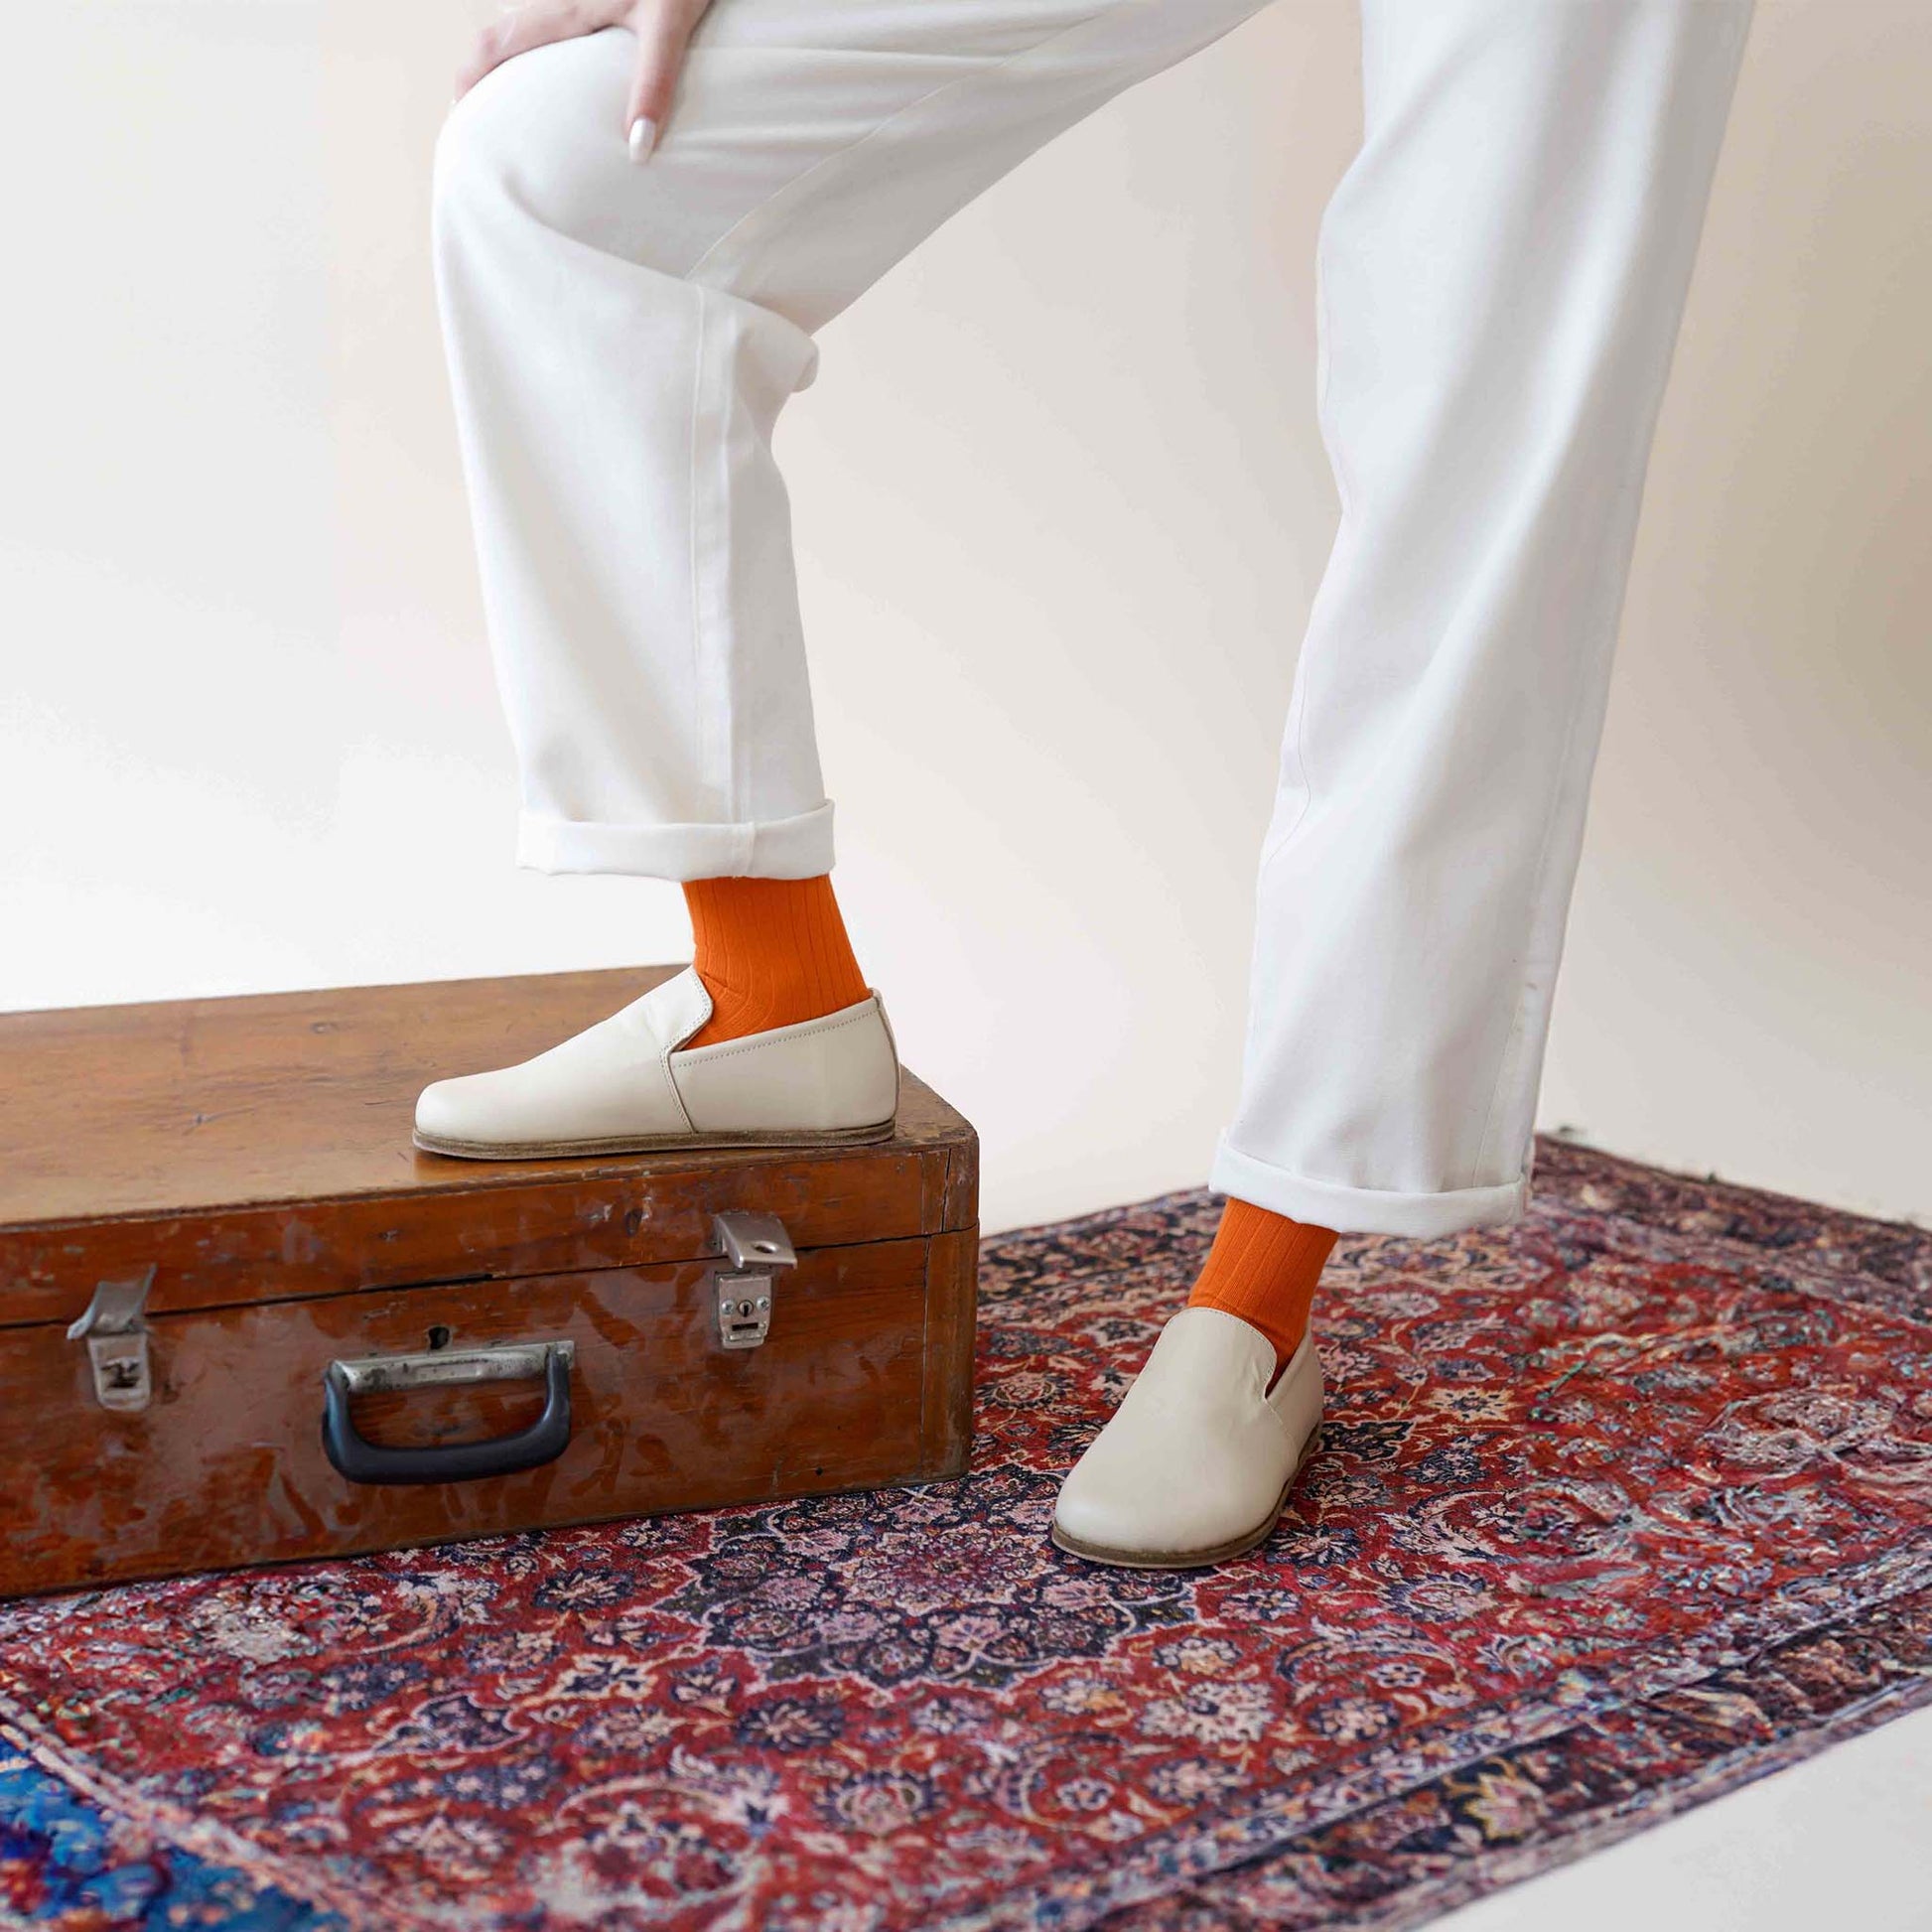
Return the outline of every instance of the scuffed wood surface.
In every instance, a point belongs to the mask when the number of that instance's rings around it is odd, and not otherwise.
[[[293,1301],[162,1316],[152,1324],[156,1401],[141,1415],[110,1415],[93,1403],[82,1350],[49,1325],[0,1333],[6,1466],[0,1472],[0,1593],[18,1593],[267,1561],[337,1555],[537,1527],[942,1477],[964,1468],[970,1436],[973,1230],[813,1252],[780,1278],[771,1336],[757,1350],[725,1351],[718,1342],[708,1268],[697,1262],[656,1270],[621,1268],[520,1281]],[[433,1323],[448,1327],[452,1348],[515,1339],[574,1338],[573,1443],[559,1461],[518,1475],[417,1487],[358,1487],[336,1473],[321,1448],[322,1378],[332,1358],[421,1350]],[[359,1398],[355,1419],[370,1439],[409,1444],[505,1433],[528,1421],[539,1401],[534,1383]]]
[[[911,1236],[971,1225],[977,1218],[977,1139],[968,1123],[907,1071],[895,1138],[861,1149],[697,1150],[574,1161],[477,1163],[421,1153],[409,1140],[415,1097],[428,1080],[521,1060],[618,1009],[681,967],[655,967],[0,1015],[0,1326],[73,1319],[99,1281],[158,1267],[151,1307],[160,1311],[422,1283],[659,1264],[710,1253],[712,1212],[741,1206],[779,1213],[801,1249]]]
[[[679,968],[666,967],[0,1016],[0,1593],[9,1594],[947,1476],[965,1468],[970,1449],[977,1237],[977,1138],[969,1124],[907,1072],[895,1138],[866,1148],[701,1150],[578,1161],[475,1163],[419,1153],[409,1142],[415,1097],[426,1080],[523,1059],[610,1013]],[[435,1328],[456,1348],[515,1339],[574,1338],[574,1440],[558,1462],[514,1475],[420,1487],[352,1485],[329,1465],[321,1442],[323,1374],[332,1358],[423,1350]],[[715,1328],[713,1213],[734,1208],[779,1214],[800,1256],[778,1279],[772,1336],[754,1351],[724,1350]],[[155,1268],[147,1311],[156,1399],[139,1415],[103,1411],[93,1395],[86,1347],[64,1333],[100,1282]],[[398,1446],[505,1435],[541,1406],[535,1383],[365,1397],[354,1411],[365,1436]]]

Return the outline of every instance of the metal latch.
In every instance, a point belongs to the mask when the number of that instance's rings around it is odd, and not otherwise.
[[[735,1211],[714,1214],[714,1232],[729,1262],[715,1274],[721,1341],[726,1348],[751,1348],[759,1345],[768,1334],[777,1270],[797,1264],[793,1246],[779,1218],[773,1214]]]
[[[69,1340],[85,1339],[91,1361],[95,1396],[103,1408],[114,1411],[142,1411],[153,1399],[147,1328],[142,1314],[156,1272],[152,1264],[135,1279],[99,1282],[87,1310],[67,1331]]]

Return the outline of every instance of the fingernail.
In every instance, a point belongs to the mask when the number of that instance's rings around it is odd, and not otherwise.
[[[656,123],[649,118],[639,116],[631,125],[628,137],[628,151],[632,162],[641,162],[648,158],[654,146],[657,133]]]

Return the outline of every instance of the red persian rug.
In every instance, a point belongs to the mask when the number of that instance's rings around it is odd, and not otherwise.
[[[1148,1576],[1088,1568],[1044,1540],[1056,1478],[1105,1417],[1209,1244],[1219,1200],[1196,1189],[986,1242],[979,1437],[972,1475],[928,1489],[621,1525],[0,1605],[0,1913],[33,1927],[462,1928],[505,1932],[574,1928],[1208,1928],[1399,1927],[1645,1826],[1932,1698],[1932,1235],[1544,1144],[1533,1212],[1515,1228],[1436,1244],[1344,1237],[1318,1314],[1332,1397],[1324,1446],[1295,1510],[1264,1549],[1222,1571]]]

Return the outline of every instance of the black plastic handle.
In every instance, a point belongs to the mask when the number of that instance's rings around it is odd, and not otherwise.
[[[333,1466],[349,1481],[367,1484],[452,1482],[511,1473],[542,1465],[560,1456],[573,1434],[569,1360],[561,1349],[551,1348],[545,1366],[546,1401],[541,1415],[526,1428],[506,1436],[472,1442],[416,1448],[392,1448],[369,1443],[357,1432],[349,1413],[350,1387],[341,1363],[332,1363],[325,1376],[325,1405],[322,1429],[325,1449]]]

